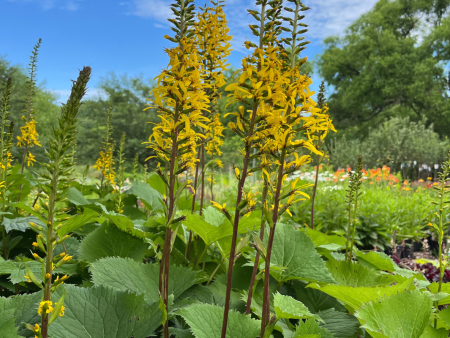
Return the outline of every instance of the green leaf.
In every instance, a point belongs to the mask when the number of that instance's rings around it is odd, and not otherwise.
[[[435,282],[434,282],[427,286],[427,287],[433,294],[437,294],[439,290],[439,283]],[[441,290],[441,292],[444,292],[450,294],[450,283],[442,283]],[[438,305],[443,305],[450,304],[450,296],[447,297],[441,300],[440,299]]]
[[[44,226],[44,223],[38,218],[34,216],[31,216],[27,217],[20,217],[12,219],[4,218],[3,224],[5,228],[6,232],[8,232],[12,230],[15,230],[24,232],[30,228],[30,222],[32,222],[38,225],[43,226]]]
[[[158,327],[161,321],[161,315],[157,304],[149,304],[145,301],[143,296],[138,296],[127,291],[123,292],[117,292],[102,286],[91,288],[81,288],[69,285],[64,287],[66,292],[64,305],[65,307],[65,315],[57,319],[49,328],[49,333],[52,338],[125,338],[133,337],[136,338],[145,338],[151,335]],[[63,290],[59,288],[55,295],[55,299],[62,294]]]
[[[145,233],[143,230],[136,228],[133,222],[127,217],[122,215],[110,212],[104,214],[104,217],[108,219],[113,223],[121,230],[135,237],[143,239],[145,238]]]
[[[13,284],[17,284],[21,282],[27,282],[25,276],[27,272],[27,267],[34,273],[38,281],[42,281],[42,263],[35,261],[25,261],[21,262],[17,261],[0,261],[0,275],[10,275],[9,279]],[[62,266],[54,270],[54,274],[63,274],[72,275],[76,273],[76,264],[67,263]]]
[[[204,220],[208,223],[216,227],[219,227],[226,219],[225,215],[221,212],[215,208],[211,206],[209,206],[205,208],[204,207],[203,212]]]
[[[146,183],[138,181],[133,182],[132,186],[127,192],[127,194],[132,194],[139,198],[153,213],[163,208],[162,207],[158,199],[162,197],[161,193],[156,190]]]
[[[384,285],[405,280],[406,278],[389,274],[382,274],[379,272],[369,268],[367,268],[356,262],[330,260],[325,264],[339,285],[346,285],[356,287],[371,287],[379,285]]]
[[[165,194],[166,188],[166,186],[164,182],[159,175],[154,172],[151,172],[149,176],[148,183],[150,186],[151,187],[157,191],[162,195]]]
[[[80,228],[86,224],[91,222],[96,218],[98,217],[98,213],[91,209],[89,209],[85,208],[84,212],[85,213],[70,217],[68,220],[61,224],[63,225],[57,230],[57,234],[61,237]]]
[[[15,324],[19,329],[19,334],[29,338],[30,332],[24,325],[24,323],[34,324],[35,323],[40,323],[40,317],[37,312],[38,307],[40,301],[42,297],[42,292],[36,292],[38,293],[23,295],[18,295],[14,297],[6,298],[0,297],[0,320],[4,318],[8,318],[10,313],[12,312],[15,319]]]
[[[379,270],[384,270],[390,272],[394,272],[396,265],[394,261],[390,257],[385,254],[381,252],[376,252],[372,251],[365,253],[359,251],[355,254],[358,257],[358,261],[365,266],[375,268]]]
[[[302,302],[313,313],[317,313],[320,311],[324,311],[333,308],[339,311],[346,311],[345,307],[335,298],[321,291],[311,288],[307,288],[303,281],[293,281],[292,285],[296,293],[296,299]]]
[[[72,187],[68,189],[68,192],[66,198],[72,203],[78,206],[81,205],[87,205],[92,204],[92,203],[85,199],[85,198],[81,192],[77,189],[73,187]]]
[[[379,301],[365,304],[355,315],[369,332],[373,332],[378,333],[390,338],[419,338],[427,325],[432,311],[432,303],[429,295],[418,290],[408,291],[399,294],[395,294],[389,297],[380,299]]]
[[[206,304],[196,304],[186,308],[182,309],[177,312],[178,315],[182,316],[189,325],[193,333],[196,338],[215,338],[221,336],[224,309],[218,306]],[[259,336],[260,330],[260,321],[252,319],[251,317],[231,310],[229,314],[226,338],[255,338]]]
[[[320,317],[316,315],[310,313],[308,309],[305,305],[300,302],[289,296],[281,295],[278,291],[274,296],[274,308],[276,313],[277,319],[297,319],[314,318],[321,321]]]
[[[325,247],[329,245],[336,245],[339,247],[345,247],[346,243],[346,239],[340,236],[334,235],[327,235],[318,230],[314,230],[310,228],[307,228],[304,230],[308,236],[313,242],[316,248],[317,247]]]
[[[356,287],[340,285],[330,285],[320,286],[316,284],[311,284],[307,287],[317,289],[341,301],[356,310],[358,310],[364,303],[375,302],[384,297],[388,297],[392,295],[410,290],[414,287],[413,283],[414,279],[412,278],[404,282],[393,286],[363,287]]]
[[[114,225],[110,225],[105,222],[104,224],[88,235],[82,240],[78,250],[79,260],[80,260],[92,263],[99,259],[107,257],[128,257],[137,261],[142,260],[148,247],[148,245],[141,240],[119,230]]]
[[[1,337],[4,338],[19,338],[22,337],[18,335],[18,328],[15,326],[14,309],[11,309],[6,311],[0,312],[0,327]]]
[[[286,267],[287,269],[282,276],[276,276],[281,280],[285,281],[295,279],[302,279],[310,281],[318,281],[322,282],[335,283],[333,278],[327,269],[324,262],[315,250],[314,245],[310,238],[303,232],[296,230],[292,225],[277,224],[274,238],[272,255],[271,260],[271,264]],[[267,247],[267,236],[265,236],[264,243]]]
[[[360,325],[357,319],[353,316],[345,312],[336,311],[335,309],[329,309],[324,311],[319,312],[319,315],[326,324],[321,325],[325,328],[337,338],[341,338],[354,337]]]
[[[92,274],[92,279],[95,285],[104,285],[118,291],[130,291],[139,294],[144,294],[145,299],[150,302],[154,302],[159,301],[159,264],[147,264],[139,263],[128,258],[120,258],[112,257],[99,260],[92,264],[90,270]],[[197,272],[187,268],[174,266],[170,266],[169,275],[169,295],[174,294],[175,300],[185,291],[194,284]]]
[[[428,324],[425,329],[423,333],[420,337],[421,338],[448,338],[448,330],[447,330],[444,328],[437,329],[435,328],[429,324]]]
[[[300,321],[299,324],[296,329],[295,338],[302,337],[309,337],[309,335],[317,336],[323,338],[334,338],[334,335],[329,332],[328,330],[323,327],[320,326],[318,322],[317,322],[313,319],[308,319],[304,322]]]
[[[438,316],[446,326],[448,330],[450,327],[450,307],[447,308],[443,310],[438,312]]]

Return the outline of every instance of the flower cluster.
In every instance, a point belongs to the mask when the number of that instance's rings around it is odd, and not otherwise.
[[[198,132],[192,127],[201,127],[208,130],[206,123],[210,120],[202,114],[203,109],[207,111],[209,100],[205,93],[203,84],[199,70],[201,66],[194,41],[185,37],[179,41],[179,46],[165,50],[171,59],[168,66],[157,78],[157,86],[151,92],[154,97],[148,108],[157,108],[161,122],[154,127],[147,143],[149,148],[155,151],[156,155],[148,158],[158,157],[160,163],[170,163],[171,149],[175,147],[177,157],[181,160],[179,166],[181,172],[194,167],[196,162],[196,157],[197,140],[205,136]]]
[[[216,155],[221,156],[222,153],[220,149],[224,142],[223,138],[224,138],[223,132],[225,128],[222,124],[218,115],[215,115],[211,121],[208,126],[208,131],[206,134],[206,139],[207,141],[205,147],[207,154],[212,155]]]

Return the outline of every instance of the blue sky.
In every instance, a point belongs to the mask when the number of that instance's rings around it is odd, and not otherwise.
[[[27,65],[32,48],[39,38],[43,40],[39,54],[38,69],[38,82],[45,82],[45,87],[59,94],[59,101],[65,101],[71,86],[70,80],[75,79],[80,68],[87,65],[92,66],[93,72],[88,95],[96,97],[99,93],[97,85],[100,78],[112,71],[119,75],[126,73],[131,76],[142,74],[145,78],[153,78],[164,68],[168,60],[162,49],[171,45],[163,36],[172,33],[166,20],[170,14],[169,7],[171,0],[0,0],[0,20],[2,24],[2,34],[0,34],[0,54],[13,64]],[[304,0],[304,4],[312,8],[306,15],[305,22],[310,26],[306,38],[312,42],[303,53],[311,59],[321,51],[321,43],[324,38],[330,35],[342,34],[347,26],[365,12],[372,8],[377,0]],[[254,0],[227,0],[225,9],[233,41],[233,51],[229,62],[234,66],[239,66],[240,59],[248,53],[242,45],[246,38],[252,38],[248,26],[250,19],[245,10],[254,6]],[[313,76],[314,84],[313,89],[317,88],[320,80],[317,76]],[[197,1],[196,5],[203,5],[205,1]]]

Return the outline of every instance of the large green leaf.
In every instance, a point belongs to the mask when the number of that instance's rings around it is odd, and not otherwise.
[[[224,309],[218,306],[206,304],[196,304],[186,308],[182,309],[177,312],[178,315],[182,316],[189,325],[196,338],[216,338],[221,336]],[[260,321],[255,320],[248,316],[231,310],[229,313],[226,338],[255,338],[259,336],[260,330]]]
[[[8,232],[12,230],[15,230],[24,232],[28,229],[30,228],[30,222],[43,226],[44,224],[40,219],[34,216],[31,216],[27,217],[19,217],[12,219],[4,218],[3,224],[5,228],[6,232]]]
[[[273,249],[271,259],[271,264],[288,268],[284,272],[282,276],[276,276],[281,280],[285,281],[293,279],[302,279],[310,281],[318,281],[322,282],[335,283],[333,278],[327,269],[324,262],[315,249],[313,242],[304,232],[297,230],[292,225],[277,224],[273,244]],[[267,236],[265,236],[265,245],[267,246]]]
[[[329,332],[326,328],[320,326],[318,322],[313,319],[308,319],[304,322],[300,321],[296,329],[295,338],[304,337],[311,337],[308,335],[318,335],[318,337],[325,338],[334,338],[334,335]]]
[[[340,261],[332,259],[326,262],[326,264],[329,270],[339,285],[344,285],[356,287],[371,287],[379,285],[383,285],[406,280],[406,278],[399,276],[394,276],[390,274],[382,274],[375,270],[366,267],[356,262]]]
[[[90,269],[92,274],[92,279],[95,285],[103,285],[119,291],[130,291],[139,294],[144,294],[145,299],[150,302],[154,302],[159,300],[159,264],[147,264],[139,263],[128,258],[120,258],[112,257],[99,260],[92,264]],[[183,267],[171,266],[169,272],[169,293],[174,295],[175,299],[194,284],[197,272]]]
[[[335,235],[327,235],[318,230],[314,230],[310,228],[307,228],[304,230],[308,236],[313,242],[316,247],[322,247],[326,248],[331,245],[335,245],[338,247],[345,247],[346,243],[346,241],[343,237]]]
[[[444,323],[448,330],[449,328],[450,330],[450,308],[446,308],[446,309],[439,311],[438,314],[439,319],[441,319],[443,323]]]
[[[188,229],[193,231],[201,237],[207,245],[209,245],[223,238],[231,236],[233,232],[233,227],[230,221],[225,218],[221,224],[217,226],[219,219],[217,215],[215,215],[210,211],[207,219],[213,223],[208,223],[207,221],[197,214],[186,214],[186,220],[182,222]],[[260,218],[257,213],[253,213],[249,216],[244,216],[239,222],[238,229],[238,233],[248,233],[248,230],[258,230],[260,226]]]
[[[390,272],[394,272],[396,265],[394,261],[390,257],[385,254],[381,252],[376,252],[372,251],[365,253],[359,251],[356,255],[360,264],[375,268],[379,270],[384,270]]]
[[[36,276],[39,281],[42,281],[42,263],[35,261],[10,261],[12,260],[2,261],[0,259],[0,275],[10,275],[9,279],[13,284],[17,284],[21,282],[25,282],[28,280],[24,277],[27,273],[26,267],[28,267]],[[67,263],[60,267],[56,269],[52,272],[55,274],[63,274],[72,275],[76,273],[76,269],[77,265],[72,263]]]
[[[15,321],[14,314],[15,310],[14,309],[10,309],[10,310],[0,312],[0,329],[1,337],[4,338],[21,338],[18,334],[18,329],[15,325]]]
[[[312,314],[305,305],[300,302],[289,296],[281,295],[278,291],[274,296],[274,307],[277,319],[297,319],[314,318],[318,320],[321,320],[319,316]]]
[[[138,261],[143,259],[148,246],[142,240],[135,237],[118,229],[114,225],[110,225],[105,222],[105,223],[83,239],[80,245],[78,253],[80,258],[78,259],[91,263],[99,259],[107,257],[128,257]]]
[[[217,209],[211,206],[209,206],[205,208],[204,207],[203,212],[204,220],[208,223],[216,227],[219,227],[226,219],[225,215]]]
[[[91,288],[81,288],[73,286],[65,286],[66,291],[64,304],[65,308],[65,315],[57,319],[50,327],[49,331],[52,338],[145,338],[149,336],[157,329],[161,322],[162,317],[157,302],[150,305],[145,301],[143,296],[138,296],[127,291],[123,292],[118,292],[102,286]],[[55,299],[61,294],[62,290],[58,289]]]
[[[400,294],[395,294],[389,297],[383,298],[375,302],[364,304],[360,310],[355,313],[356,317],[360,320],[364,327],[372,333],[376,333],[381,335],[390,338],[419,338],[422,334],[429,321],[432,310],[432,302],[429,296],[426,292],[421,292],[417,289],[409,292],[407,291]]]
[[[86,200],[82,193],[77,189],[74,187],[70,187],[72,188],[69,188],[66,198],[72,203],[79,206],[92,204],[87,200]]]
[[[322,325],[325,328],[337,338],[344,338],[355,337],[356,334],[359,327],[359,323],[357,319],[353,316],[345,312],[337,311],[333,309],[329,309],[324,311],[319,312],[320,318],[326,323]]]
[[[424,330],[424,331],[420,337],[421,338],[448,338],[449,332],[449,331],[444,328],[437,329],[432,326],[429,323]]]
[[[133,222],[127,217],[123,215],[114,213],[115,212],[106,212],[103,216],[107,219],[111,221],[113,223],[121,230],[135,237],[143,239],[145,238],[145,233],[143,230],[136,228]]]
[[[38,307],[40,301],[42,297],[42,291],[37,293],[24,295],[19,295],[14,297],[6,298],[0,297],[0,318],[9,318],[10,314],[12,313],[15,320],[15,326],[19,327],[19,334],[29,338],[30,332],[26,327],[25,329],[24,323],[34,324],[40,322],[40,317],[37,312]],[[0,333],[4,333],[1,330]]]
[[[296,299],[302,302],[313,313],[317,313],[320,311],[324,311],[333,308],[339,311],[345,311],[345,307],[335,298],[325,293],[315,289],[311,288],[307,288],[303,281],[293,281],[292,285],[295,291],[296,295]]]
[[[146,183],[138,181],[134,181],[132,187],[126,192],[129,194],[133,194],[143,202],[148,208],[154,212],[159,211],[157,210],[163,209],[159,200],[162,196],[159,192]]]
[[[85,208],[84,212],[85,213],[70,217],[68,220],[61,224],[63,225],[57,231],[58,235],[61,237],[80,228],[86,224],[91,222],[95,220],[94,219],[98,217],[98,213],[91,209],[89,209]]]
[[[365,303],[378,301],[379,299],[409,290],[414,289],[413,278],[412,278],[402,283],[390,286],[366,287],[356,287],[340,285],[328,285],[320,286],[316,284],[310,284],[308,287],[320,290],[321,291],[343,302],[356,310],[360,308]]]

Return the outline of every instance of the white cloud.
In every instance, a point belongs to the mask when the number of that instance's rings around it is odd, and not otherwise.
[[[78,10],[79,6],[79,2],[83,0],[8,0],[6,1],[13,2],[22,2],[35,3],[41,6],[44,10],[48,10],[53,8],[57,8],[70,11],[74,11]]]
[[[305,12],[306,17],[304,22],[309,25],[308,36],[311,39],[322,39],[331,35],[342,34],[349,25],[363,14],[371,9],[378,0],[304,0],[305,5],[311,7],[311,10]],[[226,0],[224,10],[227,16],[229,22],[230,34],[233,35],[233,47],[235,50],[247,53],[242,43],[247,39],[254,38],[248,26],[255,21],[248,13],[247,9],[255,8],[255,0]],[[152,19],[161,23],[166,23],[167,18],[172,16],[170,8],[171,0],[134,0],[134,4],[131,11],[127,13],[146,18]]]
[[[171,1],[163,0],[134,0],[134,9],[131,13],[137,16],[155,19],[160,22],[166,22],[167,18],[172,17],[172,12],[170,8]]]

